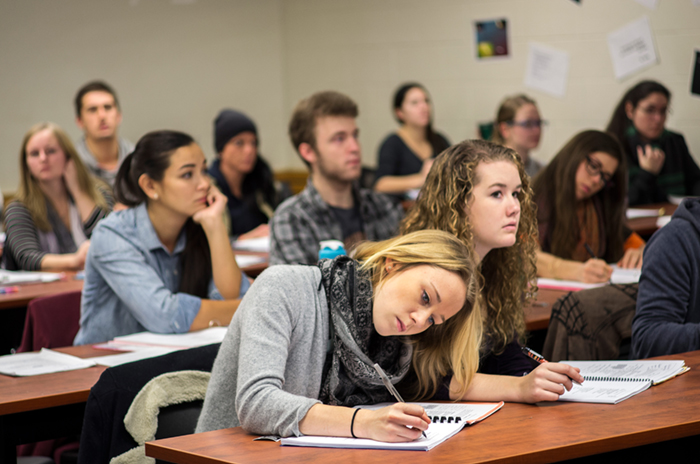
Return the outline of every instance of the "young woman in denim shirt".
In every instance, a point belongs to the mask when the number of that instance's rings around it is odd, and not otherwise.
[[[206,160],[200,147],[186,134],[170,131],[159,131],[146,134],[122,164],[116,177],[115,192],[118,201],[131,208],[116,213],[100,223],[94,232],[91,248],[87,258],[81,313],[81,327],[74,344],[96,343],[134,332],[181,333],[205,328],[212,325],[227,325],[239,304],[239,298],[250,284],[236,265],[223,218],[227,198],[211,185],[206,170]]]

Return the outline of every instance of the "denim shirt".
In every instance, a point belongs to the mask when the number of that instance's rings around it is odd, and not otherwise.
[[[118,336],[145,331],[160,333],[182,333],[187,332],[200,308],[201,298],[177,291],[180,282],[179,269],[180,256],[187,244],[184,232],[180,234],[173,252],[169,252],[160,241],[149,218],[146,207],[143,203],[137,207],[113,213],[98,224],[93,233],[85,267],[85,282],[82,294],[80,329],[74,341],[75,345],[103,342]],[[222,299],[212,280],[209,285],[209,299]],[[240,296],[245,293],[250,285],[247,278],[243,273]]]

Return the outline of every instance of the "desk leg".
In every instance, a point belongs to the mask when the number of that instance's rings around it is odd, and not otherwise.
[[[6,420],[6,416],[0,416],[0,464],[16,464],[16,444],[8,429],[8,425]]]

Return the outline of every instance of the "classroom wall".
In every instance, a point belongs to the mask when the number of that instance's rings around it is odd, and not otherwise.
[[[280,0],[210,0],[204,1],[128,0],[0,0],[0,188],[8,193],[17,187],[19,151],[23,135],[34,123],[45,120],[55,121],[77,139],[81,134],[74,122],[73,98],[79,87],[90,80],[100,78],[111,84],[118,93],[123,113],[122,134],[134,143],[147,131],[167,128],[187,131],[199,141],[208,157],[213,158],[213,119],[223,107],[233,107],[248,113],[257,122],[263,153],[270,153],[274,165],[285,165],[287,138],[282,129],[287,122],[283,105],[282,12]]]
[[[696,159],[700,161],[700,98],[689,94],[693,47],[700,48],[700,8],[692,5],[691,0],[660,0],[658,10],[651,10],[631,0],[583,0],[581,5],[569,0],[390,0],[296,0],[284,2],[285,92],[288,104],[318,89],[336,89],[346,92],[358,101],[361,114],[359,119],[365,164],[374,164],[379,145],[386,134],[397,128],[391,112],[391,97],[400,83],[414,80],[424,84],[431,94],[435,109],[435,128],[444,132],[452,142],[475,137],[478,122],[492,120],[503,96],[525,92],[536,98],[543,117],[550,122],[544,130],[540,148],[533,156],[548,161],[572,135],[583,129],[605,127],[616,104],[626,90],[640,80],[647,78],[660,80],[668,86],[674,95],[668,127],[683,132]],[[644,15],[649,16],[661,63],[620,82],[615,81],[606,39],[608,33]],[[565,98],[560,99],[527,89],[523,84],[529,42],[544,44],[570,53],[569,81]],[[476,61],[475,55],[473,20],[502,18],[509,19],[511,56],[508,60]]]
[[[5,193],[16,190],[21,137],[32,124],[44,120],[55,121],[77,139],[72,100],[78,87],[92,78],[103,78],[118,90],[123,112],[122,134],[134,142],[147,131],[162,128],[180,129],[193,134],[212,158],[212,121],[219,109],[230,106],[247,112],[258,124],[263,152],[275,168],[304,169],[286,137],[286,125],[294,104],[317,90],[334,89],[348,93],[360,106],[359,122],[365,164],[374,165],[379,142],[396,127],[390,110],[391,94],[401,82],[415,79],[428,87],[435,105],[435,126],[454,142],[475,136],[477,123],[493,118],[498,103],[506,95],[525,91],[537,100],[543,117],[549,121],[535,157],[547,161],[578,130],[604,127],[616,102],[627,88],[643,78],[659,79],[674,93],[668,127],[683,132],[696,159],[700,159],[700,98],[689,95],[692,50],[700,47],[700,9],[689,0],[659,0],[658,10],[651,10],[631,0],[582,0],[582,5],[566,0],[204,0],[0,0],[0,186]],[[606,34],[644,15],[649,17],[661,63],[619,82],[615,80],[606,41]],[[570,70],[566,96],[560,99],[524,88],[523,81],[529,42],[544,44],[570,53]],[[475,59],[473,20],[503,17],[509,19],[511,56],[508,60],[480,62]]]

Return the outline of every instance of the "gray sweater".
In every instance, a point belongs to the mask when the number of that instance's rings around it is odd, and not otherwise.
[[[299,423],[318,400],[329,339],[329,310],[324,288],[320,286],[321,272],[316,266],[284,266],[270,267],[255,280],[234,316],[216,359],[196,432],[241,426],[249,432],[266,435],[300,436]]]

